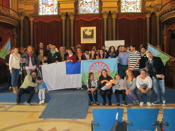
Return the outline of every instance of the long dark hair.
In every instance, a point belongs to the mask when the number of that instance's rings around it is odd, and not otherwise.
[[[90,72],[88,78],[88,86],[91,87],[91,81],[90,77],[95,74],[92,72]]]

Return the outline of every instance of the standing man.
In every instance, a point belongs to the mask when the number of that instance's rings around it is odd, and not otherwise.
[[[161,101],[162,99],[162,106],[165,106],[166,101],[165,98],[165,79],[164,81],[165,75],[164,76],[165,70],[165,68],[163,63],[161,59],[159,58],[161,57],[157,57],[153,56],[153,54],[149,51],[148,50],[146,54],[148,58],[147,64],[146,62],[146,67],[149,73],[152,78],[153,82],[153,88],[157,96],[157,100],[152,104],[159,104]],[[160,93],[159,91],[160,89]]]
[[[130,45],[130,50],[128,64],[129,68],[131,68],[132,69],[135,76],[138,76],[139,74],[139,64],[141,57],[140,52],[137,51],[135,45]]]
[[[125,46],[121,46],[121,52],[119,52],[118,59],[118,73],[122,79],[125,77],[125,73],[128,68],[128,60],[129,56]]]

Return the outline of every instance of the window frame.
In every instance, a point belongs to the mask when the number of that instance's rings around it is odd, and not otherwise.
[[[38,16],[58,16],[59,14],[59,8],[60,10],[59,5],[59,1],[58,0],[54,0],[57,1],[57,14],[55,14],[47,15],[49,14],[45,15],[41,15],[39,14],[40,12],[40,0],[38,0],[38,12]]]
[[[119,3],[119,12],[123,14],[142,14],[143,12],[143,6],[144,8],[143,4],[144,4],[143,0],[139,0],[141,1],[141,12],[122,12],[121,9],[122,4],[122,0],[120,0]]]
[[[101,14],[102,6],[101,0],[99,0],[99,12],[97,13],[85,13],[81,14],[79,8],[79,0],[77,0],[76,5],[76,13],[79,15],[96,15]]]

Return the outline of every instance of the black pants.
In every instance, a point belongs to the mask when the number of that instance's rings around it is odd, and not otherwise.
[[[103,104],[106,104],[106,95],[107,97],[110,105],[112,102],[111,103],[112,95],[112,90],[111,89],[109,90],[104,90],[106,91],[101,90],[100,92],[103,100]]]
[[[30,87],[23,89],[25,88],[20,88],[18,93],[17,94],[17,103],[20,103],[21,101],[21,96],[24,94],[29,94],[29,96],[27,102],[30,103],[33,96],[35,92],[35,91],[34,87],[32,87],[28,86]]]
[[[122,95],[122,98],[125,103],[126,103],[126,97],[125,90],[115,90],[116,100],[117,100],[117,104],[120,104],[120,95]]]
[[[88,92],[89,98],[92,103],[93,101],[93,97],[96,103],[97,101],[98,103],[98,97],[97,99],[98,93],[97,95],[97,90],[92,93],[89,91]]]

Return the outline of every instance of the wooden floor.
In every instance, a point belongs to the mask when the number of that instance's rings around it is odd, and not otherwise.
[[[116,106],[115,105],[111,106],[91,106],[89,109],[88,114],[86,119],[40,119],[39,117],[46,105],[39,105],[35,104],[30,106],[23,105],[19,105],[8,103],[0,103],[0,131],[91,131],[91,127],[90,125],[92,118],[92,109],[97,108],[116,108]],[[165,108],[175,108],[175,104],[172,104],[165,107],[158,106],[150,107],[149,108],[160,108],[159,119],[163,118],[162,117],[162,109]],[[125,109],[124,112],[124,120],[127,120],[126,112],[127,112],[126,108],[140,108],[140,107],[129,106],[127,107],[120,107]],[[149,107],[144,106],[146,107],[141,107],[143,108],[147,108]]]

